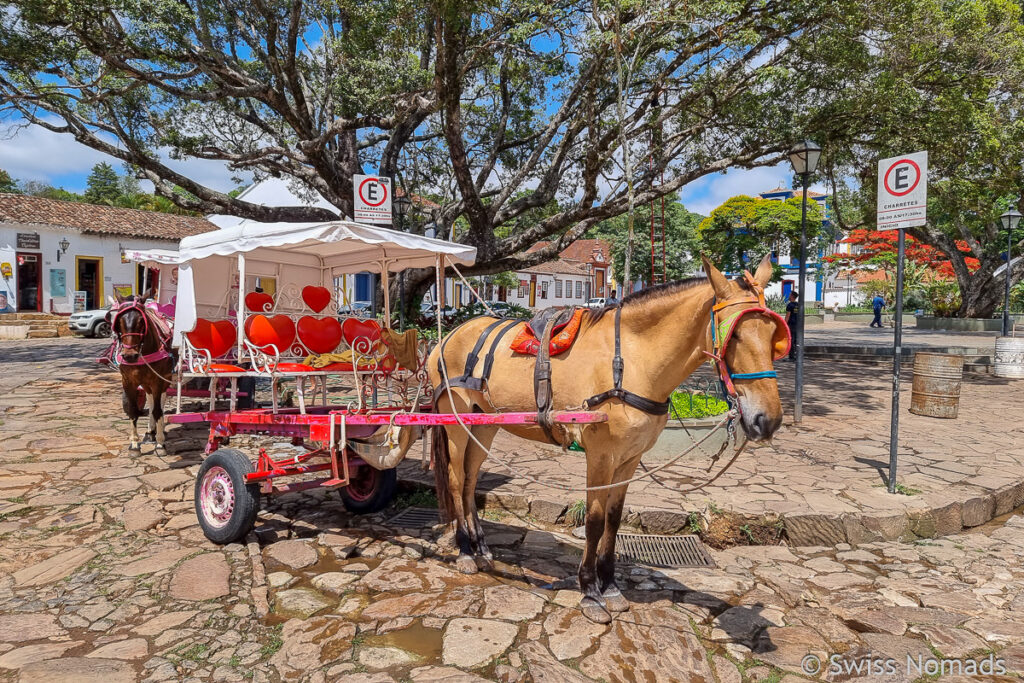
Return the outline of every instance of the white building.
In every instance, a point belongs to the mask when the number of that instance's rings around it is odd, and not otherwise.
[[[103,206],[13,194],[0,194],[0,312],[40,312],[66,314],[79,310],[105,307],[108,298],[116,293],[141,294],[145,286],[155,281],[143,268],[122,258],[123,251],[132,249],[175,248],[181,238],[215,229],[214,225],[202,218]]]

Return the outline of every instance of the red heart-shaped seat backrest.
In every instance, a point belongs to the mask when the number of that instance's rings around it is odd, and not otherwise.
[[[208,351],[213,359],[221,357],[225,354],[234,346],[237,339],[236,327],[229,321],[220,321],[214,322],[200,318],[197,322],[195,328],[190,332],[185,333],[189,341],[194,347]]]
[[[347,318],[342,325],[343,338],[348,346],[358,353],[365,354],[375,353],[379,349],[381,334],[381,326],[373,319],[364,320],[355,318]]]
[[[300,341],[309,351],[318,354],[325,354],[334,351],[340,343],[342,336],[342,326],[335,318],[326,318],[320,319],[309,316],[304,316],[297,322],[297,334]]]
[[[330,302],[331,298],[331,293],[327,288],[319,286],[305,286],[302,291],[302,299],[310,309],[317,313],[319,313],[325,309]]]
[[[261,349],[267,349],[270,345],[274,345],[280,354],[287,353],[295,337],[295,326],[291,319],[284,315],[278,315],[271,317],[263,315],[257,315],[247,319],[245,326],[246,336],[250,342]]]
[[[273,298],[268,294],[261,292],[251,292],[245,295],[244,300],[247,310],[258,313],[266,313],[271,311],[273,307]]]

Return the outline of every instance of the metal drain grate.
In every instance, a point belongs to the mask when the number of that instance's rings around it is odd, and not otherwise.
[[[417,507],[410,507],[403,510],[393,517],[387,520],[386,524],[401,528],[425,528],[440,524],[439,514],[438,509]]]
[[[621,560],[634,563],[665,568],[698,567],[712,567],[716,566],[701,540],[696,535],[674,536],[666,536],[631,534],[618,534],[616,546],[618,555]]]

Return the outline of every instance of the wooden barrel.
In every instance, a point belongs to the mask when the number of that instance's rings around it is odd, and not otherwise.
[[[917,352],[914,359],[913,380],[910,412],[918,415],[942,418],[957,418],[964,362],[963,355]]]
[[[1006,378],[1024,378],[1024,337],[997,337],[995,344],[994,373],[997,377]]]

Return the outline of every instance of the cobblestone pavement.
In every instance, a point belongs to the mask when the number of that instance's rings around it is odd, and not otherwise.
[[[853,363],[814,361],[807,363],[803,424],[792,425],[793,363],[777,363],[786,418],[772,445],[749,449],[718,481],[697,493],[681,494],[677,491],[707,479],[708,451],[695,451],[653,478],[631,484],[627,501],[626,523],[656,533],[674,533],[687,525],[690,512],[707,515],[709,509],[721,509],[752,517],[783,518],[790,539],[802,545],[905,539],[949,534],[981,524],[1024,503],[1024,423],[1017,419],[1024,383],[977,375],[964,376],[958,419],[940,419],[910,414],[911,382],[908,378],[902,383],[898,480],[907,496],[886,493],[889,458],[891,371]],[[553,523],[582,494],[557,490],[528,481],[523,475],[582,489],[586,472],[584,454],[536,445],[500,432],[493,452],[516,470],[514,474],[489,458],[480,485],[494,504]],[[414,463],[405,463],[400,471],[406,478],[428,480]],[[674,454],[685,450],[693,441],[677,429]],[[669,458],[648,460],[652,466]]]
[[[743,547],[711,552],[718,568],[669,570],[619,563],[619,580],[634,607],[607,626],[593,625],[578,613],[574,576],[579,542],[551,527],[526,526],[515,516],[488,512],[486,527],[499,562],[494,573],[467,576],[454,572],[440,528],[404,534],[384,523],[393,512],[359,518],[346,513],[336,495],[321,491],[280,496],[261,513],[254,541],[220,548],[205,541],[192,515],[192,476],[199,462],[202,432],[173,428],[167,458],[128,456],[114,373],[98,373],[87,360],[100,349],[94,341],[58,340],[46,343],[0,343],[0,617],[0,681],[294,681],[701,681],[798,681],[818,660],[822,670],[887,665],[896,673],[884,680],[914,680],[935,672],[1024,672],[1024,518],[1016,517],[947,538],[913,543],[875,542],[854,547]]]
[[[811,325],[806,328],[808,346],[821,345],[876,346],[891,348],[893,343],[893,327],[872,328],[866,323],[843,322],[828,322],[820,325]],[[907,348],[954,347],[985,349],[993,350],[995,337],[999,336],[999,332],[966,332],[942,330],[918,329],[910,318],[903,328],[903,346]]]

